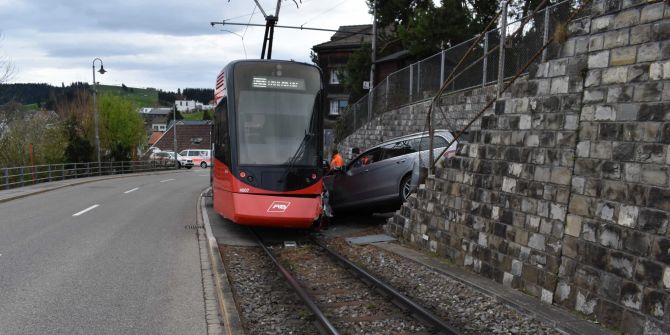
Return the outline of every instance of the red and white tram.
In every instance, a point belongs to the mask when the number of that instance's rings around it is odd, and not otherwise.
[[[214,139],[214,157],[212,186],[215,211],[237,224],[269,227],[308,228],[319,221],[322,211],[323,141],[322,88],[321,71],[317,66],[289,61],[267,60],[241,60],[230,63],[222,70],[217,79],[215,94],[216,101]]]

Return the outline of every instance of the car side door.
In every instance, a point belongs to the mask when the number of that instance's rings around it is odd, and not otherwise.
[[[346,166],[344,172],[335,172],[332,181],[331,200],[331,204],[334,208],[343,207],[348,207],[365,199],[365,195],[369,192],[370,185],[366,180],[368,173],[376,168],[376,163],[382,159],[383,152],[381,148],[374,148],[363,153]]]
[[[400,184],[404,176],[411,172],[413,163],[412,158],[412,154],[417,152],[415,148],[411,145],[410,140],[403,140],[388,144],[383,147],[384,151],[384,155],[381,166],[375,172],[375,179],[379,181],[378,185],[371,197],[377,199],[388,199],[395,198],[399,193]]]

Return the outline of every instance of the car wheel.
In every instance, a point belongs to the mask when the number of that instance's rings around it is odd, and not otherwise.
[[[177,168],[180,169],[182,168],[182,164],[179,162],[177,162]]]
[[[203,168],[207,168],[207,163],[203,161],[203,162],[200,163],[200,167]]]
[[[411,188],[411,177],[412,176],[408,175],[401,180],[400,185],[400,197],[401,201],[405,202],[409,197],[411,193],[412,189]]]

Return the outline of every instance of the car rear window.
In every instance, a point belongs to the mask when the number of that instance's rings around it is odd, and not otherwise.
[[[430,145],[428,136],[424,136],[419,139],[419,138],[411,140],[411,143],[410,143],[415,150],[421,150],[419,151],[429,150]],[[448,143],[446,139],[440,136],[435,135],[434,138],[434,142],[433,144],[434,148],[442,148],[446,147]]]

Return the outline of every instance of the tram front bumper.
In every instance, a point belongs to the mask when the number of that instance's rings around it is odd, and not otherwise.
[[[309,197],[300,197],[265,195],[237,193],[232,194],[233,215],[232,220],[238,224],[271,227],[302,228],[309,228],[319,217],[322,210],[321,196]]]

